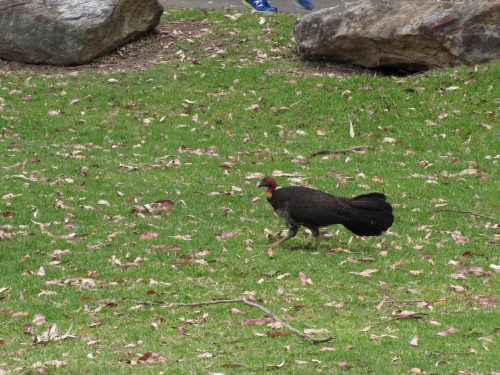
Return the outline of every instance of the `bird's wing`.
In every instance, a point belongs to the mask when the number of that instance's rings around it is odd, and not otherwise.
[[[283,207],[287,210],[291,218],[296,222],[309,227],[320,227],[333,224],[340,224],[344,223],[345,219],[348,214],[349,206],[344,198],[339,198],[317,190],[300,187],[290,187],[277,190],[275,194],[281,191]]]

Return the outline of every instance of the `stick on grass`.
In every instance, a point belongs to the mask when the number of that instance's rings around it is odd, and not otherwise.
[[[222,299],[210,301],[204,301],[189,303],[170,303],[166,302],[144,301],[125,299],[120,299],[123,301],[137,303],[147,305],[157,305],[169,307],[193,307],[218,304],[233,303],[241,303],[259,310],[263,312],[279,323],[291,333],[315,344],[328,342],[332,340],[332,336],[321,338],[315,338],[310,335],[301,332],[295,328],[284,322],[275,314],[263,306],[247,299]]]
[[[463,214],[467,214],[472,216],[494,221],[496,219],[492,217],[490,217],[469,211],[458,210],[450,209],[437,209],[436,212],[451,212]]]

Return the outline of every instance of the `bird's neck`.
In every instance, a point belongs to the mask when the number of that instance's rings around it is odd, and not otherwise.
[[[276,188],[276,186],[271,186],[267,189],[266,194],[268,199],[271,199]]]

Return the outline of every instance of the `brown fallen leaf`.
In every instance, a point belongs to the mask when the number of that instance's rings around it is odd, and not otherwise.
[[[367,269],[361,272],[348,272],[351,274],[358,275],[366,277],[370,277],[372,273],[378,272],[378,269]]]
[[[209,359],[213,357],[213,354],[209,352],[205,352],[200,354],[197,356],[197,359]]]
[[[378,310],[381,310],[386,303],[391,302],[391,298],[385,295],[379,302],[376,306],[377,311]]]
[[[496,306],[499,302],[498,298],[494,297],[479,297],[479,303],[484,306],[489,307],[491,307]]]
[[[35,314],[32,320],[32,323],[36,325],[41,325],[45,323],[46,321],[46,319],[44,315],[40,314]]]
[[[447,288],[456,292],[464,292],[468,289],[467,288],[466,286],[459,285],[455,285],[449,284]]]
[[[236,308],[231,308],[230,311],[231,314],[239,314],[244,315],[247,314],[243,311]]]
[[[146,240],[153,239],[159,236],[157,235],[159,234],[152,232],[145,232],[141,234],[140,237],[141,240]]]
[[[157,353],[153,352],[147,352],[138,358],[139,363],[140,362],[147,363],[162,363],[166,361],[166,358]]]
[[[360,332],[367,332],[371,330],[372,328],[372,326],[368,326],[366,327],[365,327],[361,329],[360,328]]]
[[[418,346],[419,344],[419,340],[418,336],[414,336],[409,340],[409,344],[413,346]]]
[[[337,349],[336,347],[323,347],[319,349],[319,352],[334,351],[338,350]]]
[[[324,304],[325,307],[329,307],[342,308],[345,306],[345,302],[341,301],[334,301]]]
[[[71,333],[72,326],[65,334],[61,334],[57,325],[53,324],[47,331],[38,336],[34,336],[33,341],[34,344],[46,344],[52,341],[56,341],[65,340],[69,338],[78,338]]]
[[[233,231],[230,231],[222,233],[216,235],[216,238],[220,240],[222,240],[235,237],[237,234],[237,232]]]
[[[247,318],[243,319],[243,324],[248,326],[249,325],[265,325],[273,322],[274,321],[270,318],[254,319]]]
[[[173,251],[180,251],[181,249],[181,247],[177,245],[166,245],[152,244],[154,245],[149,245],[148,248],[152,250]]]
[[[303,333],[308,335],[323,334],[328,334],[329,332],[329,330],[324,328],[318,329],[310,328],[312,329],[304,329]]]
[[[299,278],[302,285],[312,285],[313,283],[311,279],[311,278],[306,277],[306,275],[302,272],[299,273]]]
[[[447,329],[448,330],[442,331],[437,333],[438,336],[447,337],[445,336],[450,336],[457,332],[457,329],[453,326],[452,326]]]
[[[266,365],[266,368],[271,369],[280,369],[285,365],[285,361],[284,361],[279,364],[274,364]]]

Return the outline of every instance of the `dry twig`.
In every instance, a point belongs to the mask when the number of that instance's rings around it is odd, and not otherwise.
[[[311,158],[317,156],[335,154],[343,154],[351,152],[366,153],[366,152],[374,150],[374,147],[365,145],[361,145],[359,146],[354,146],[346,148],[334,150],[321,150],[310,155],[308,156]]]
[[[241,303],[258,309],[282,325],[286,329],[293,334],[311,342],[315,344],[331,341],[334,338],[330,336],[322,338],[315,338],[310,335],[301,332],[283,321],[275,314],[263,306],[244,298],[242,299],[224,299],[209,301],[205,301],[189,303],[171,303],[165,302],[143,301],[124,299],[120,299],[123,301],[137,303],[147,305],[156,305],[170,307],[195,307],[199,306],[220,304],[229,303]]]
[[[492,220],[493,221],[497,219],[483,215],[469,211],[458,210],[450,209],[437,209],[436,212],[453,212],[457,213],[466,214],[476,217],[483,218],[488,220]]]

